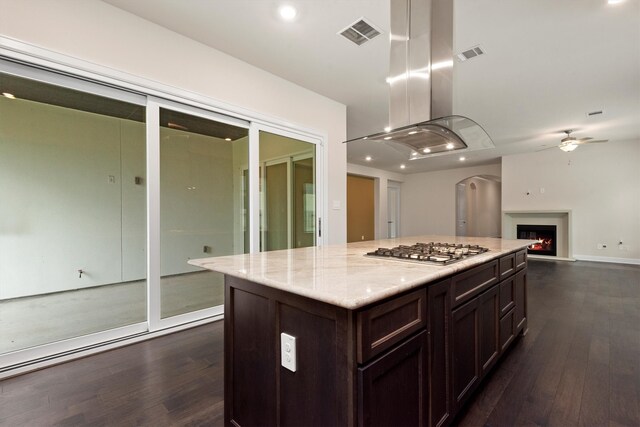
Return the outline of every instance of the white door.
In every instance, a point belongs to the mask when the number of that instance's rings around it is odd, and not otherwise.
[[[388,221],[388,238],[397,238],[399,235],[399,223],[400,201],[400,187],[390,186],[389,185],[387,193],[388,209],[387,215]]]

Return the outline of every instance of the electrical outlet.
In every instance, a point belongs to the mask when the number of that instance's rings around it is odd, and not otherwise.
[[[597,245],[597,249],[602,250],[602,249],[606,249],[607,245],[602,243],[598,243]]]
[[[292,372],[296,372],[297,367],[296,352],[296,338],[290,335],[285,333],[281,333],[281,365]]]

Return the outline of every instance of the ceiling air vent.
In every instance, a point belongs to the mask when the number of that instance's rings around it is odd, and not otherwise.
[[[354,43],[359,46],[368,41],[381,34],[380,30],[376,29],[373,25],[366,21],[365,18],[361,18],[343,30],[338,33],[343,36],[350,41]]]
[[[459,61],[465,61],[484,54],[484,52],[479,46],[475,46],[456,55]]]

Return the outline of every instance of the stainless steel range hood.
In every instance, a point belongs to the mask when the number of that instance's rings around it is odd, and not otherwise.
[[[390,27],[390,76],[387,80],[390,88],[389,109],[389,125],[392,130],[346,141],[350,143],[357,141],[382,143],[404,154],[405,159],[414,160],[441,155],[458,150],[472,150],[495,147],[490,137],[483,128],[474,121],[462,116],[452,115],[453,93],[453,0],[391,0]]]

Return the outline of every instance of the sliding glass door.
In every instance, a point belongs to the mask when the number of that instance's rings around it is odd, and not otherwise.
[[[189,265],[189,259],[244,253],[247,232],[242,213],[246,202],[243,171],[248,162],[248,129],[216,120],[206,111],[176,107],[171,108],[160,108],[159,144],[160,148],[160,242],[161,248],[160,289],[161,295],[160,318],[167,318],[223,305],[224,290],[223,275]]]
[[[191,259],[318,245],[322,243],[319,213],[322,201],[319,183],[322,147],[318,138],[239,119],[203,108],[163,99],[0,59],[0,300],[0,372],[22,364],[192,322],[202,322],[223,316],[224,292],[223,275],[189,265]]]
[[[137,333],[146,330],[147,293],[146,278],[146,217],[145,110],[143,97],[41,71],[33,72],[27,77],[15,75],[13,64],[0,62],[0,155],[0,338],[0,355],[117,329],[124,333]]]
[[[312,246],[316,244],[317,234],[316,167],[316,144],[274,133],[261,131],[259,152],[262,175],[260,184],[261,192],[261,250],[265,251]]]

